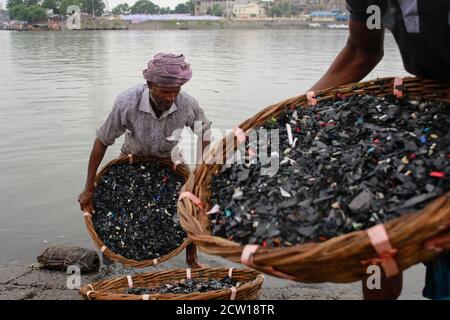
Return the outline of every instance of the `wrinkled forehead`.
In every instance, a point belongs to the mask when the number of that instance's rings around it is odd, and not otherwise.
[[[151,84],[154,91],[155,91],[162,94],[166,94],[179,93],[179,92],[181,88],[180,86],[174,87],[160,86],[153,84]]]

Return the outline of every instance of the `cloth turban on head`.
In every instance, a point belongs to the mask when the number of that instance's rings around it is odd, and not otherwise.
[[[192,75],[192,71],[189,64],[185,62],[185,58],[183,54],[177,55],[174,54],[158,53],[148,63],[148,68],[143,71],[143,75],[146,80],[158,86],[169,87],[177,87],[181,86],[191,79]]]

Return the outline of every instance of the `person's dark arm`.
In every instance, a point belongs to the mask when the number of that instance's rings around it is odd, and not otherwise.
[[[346,44],[327,71],[318,82],[314,84],[310,90],[316,91],[345,84],[362,80],[379,62],[382,58],[384,53],[384,29],[379,29],[369,30],[365,23],[349,20],[349,36]]]
[[[96,138],[91,151],[89,162],[87,175],[85,187],[79,196],[78,200],[80,204],[80,210],[92,213],[94,212],[93,200],[94,188],[94,182],[97,170],[102,160],[107,149],[107,146],[102,143],[98,138]]]

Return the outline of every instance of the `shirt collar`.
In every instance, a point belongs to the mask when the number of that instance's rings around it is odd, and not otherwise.
[[[154,101],[153,97],[151,95],[148,87],[146,86],[142,95],[141,98],[139,106],[139,110],[144,112],[149,113],[156,119],[160,119],[165,118],[172,113],[178,110],[177,109],[175,102],[172,105],[169,109],[163,112],[159,118],[156,115],[151,105],[149,100],[150,98]]]

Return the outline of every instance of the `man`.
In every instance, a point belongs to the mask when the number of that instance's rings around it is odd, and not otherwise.
[[[346,44],[322,78],[310,89],[315,91],[362,80],[383,58],[384,28],[391,30],[399,47],[405,68],[409,72],[417,76],[445,81],[450,81],[450,0],[347,0],[347,7],[350,13],[349,30],[349,36]],[[423,295],[433,299],[450,298],[450,256],[449,252],[444,252],[434,261],[427,264],[426,284]],[[381,285],[382,290],[368,290],[363,281],[363,291],[365,299],[395,299],[400,295],[402,287],[402,274],[395,277],[387,279],[383,277]],[[439,252],[450,250],[450,234],[430,240],[425,244],[425,248]],[[369,7],[374,5],[380,9],[382,20],[382,27],[377,29],[369,29],[367,23],[368,19],[374,23],[373,6],[367,12]],[[448,221],[442,221],[442,230],[450,227]]]
[[[104,124],[96,131],[97,135],[90,156],[85,187],[79,196],[80,209],[84,211],[94,212],[93,200],[95,175],[108,147],[114,143],[116,138],[125,133],[125,140],[121,149],[122,155],[131,154],[164,158],[171,157],[171,152],[178,142],[173,137],[173,133],[187,126],[196,131],[201,128],[202,134],[198,136],[198,144],[203,151],[208,144],[208,137],[211,123],[205,116],[197,101],[180,88],[192,78],[192,72],[183,55],[179,55],[159,53],[148,62],[148,68],[142,72],[146,83],[133,86],[119,95],[116,100],[112,110]],[[201,266],[197,261],[195,245],[189,245],[186,250],[186,261],[192,268]]]

